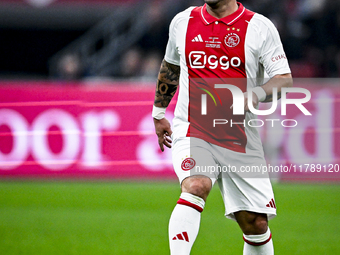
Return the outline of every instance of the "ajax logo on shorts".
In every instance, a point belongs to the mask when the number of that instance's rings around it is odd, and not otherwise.
[[[187,171],[193,168],[196,164],[195,160],[192,158],[187,158],[183,160],[181,166],[182,170]]]

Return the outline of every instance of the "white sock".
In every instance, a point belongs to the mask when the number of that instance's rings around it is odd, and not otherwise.
[[[244,245],[243,255],[272,255],[274,254],[274,250],[273,245],[271,233],[269,227],[267,231],[265,234],[259,235],[243,235],[243,238],[245,242]]]
[[[189,193],[182,193],[172,213],[169,223],[169,235],[170,251],[171,255],[189,255],[193,244],[198,234],[200,224],[201,214],[203,210],[205,202],[202,198],[193,195]]]

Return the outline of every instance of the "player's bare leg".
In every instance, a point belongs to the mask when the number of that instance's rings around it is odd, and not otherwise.
[[[273,245],[270,230],[268,227],[268,222],[267,215],[253,212],[243,211],[238,212],[234,213],[236,219],[240,227],[244,234],[243,237],[245,242],[244,246],[243,255],[270,255],[274,254]]]
[[[201,212],[203,211],[206,199],[212,187],[212,183],[209,177],[202,176],[190,176],[183,180],[182,185],[182,193],[172,213],[169,223],[169,238],[171,255],[189,255],[193,244],[198,234],[200,224]]]
[[[212,185],[211,179],[205,176],[202,176],[199,175],[195,176],[191,176],[183,180],[182,185],[182,192],[184,192],[189,193],[202,198],[205,202],[207,198],[207,197],[210,192]]]

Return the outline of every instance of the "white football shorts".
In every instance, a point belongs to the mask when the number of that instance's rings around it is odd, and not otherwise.
[[[266,163],[264,157],[258,154],[254,155],[232,151],[207,142],[201,139],[190,137],[174,139],[172,150],[172,158],[175,171],[179,179],[180,183],[187,177],[195,175],[204,175],[210,178],[213,185],[217,179],[225,206],[225,217],[235,220],[234,212],[244,210],[254,212],[267,214],[269,220],[276,216],[276,207],[272,187],[268,173],[265,170]]]

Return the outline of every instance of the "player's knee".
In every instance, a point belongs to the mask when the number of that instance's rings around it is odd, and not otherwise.
[[[189,193],[202,198],[203,198],[205,201],[211,189],[212,185],[210,178],[201,176],[193,176],[186,178],[182,183],[182,191],[185,192]]]
[[[249,233],[252,234],[261,234],[266,233],[266,232],[268,228],[268,224],[267,219],[259,218],[257,218],[254,223],[253,226],[254,231],[253,232],[255,233]]]
[[[235,213],[235,216],[240,227],[245,235],[256,235],[266,233],[266,232],[268,228],[268,220],[266,215],[252,212],[241,211],[243,212],[239,212]]]

